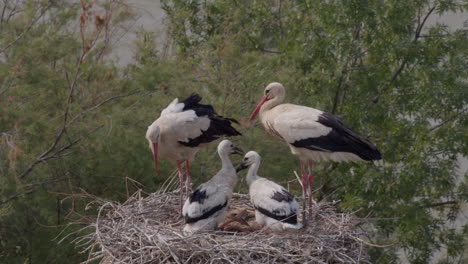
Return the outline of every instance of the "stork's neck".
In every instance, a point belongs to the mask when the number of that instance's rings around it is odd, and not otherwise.
[[[221,159],[222,163],[222,169],[234,169],[233,165],[229,157],[229,154],[225,152],[220,152],[219,155]]]
[[[215,182],[218,184],[222,185],[226,185],[226,184],[232,188],[234,188],[235,185],[237,181],[237,177],[235,169],[229,157],[228,153],[219,152],[219,155],[221,159],[222,163],[222,167],[221,169],[215,177]]]
[[[254,163],[249,167],[246,178],[247,182],[248,185],[250,186],[252,182],[259,178],[259,176],[257,175],[260,164],[260,162],[255,162],[257,163]]]
[[[265,102],[262,106],[259,112],[259,115],[261,119],[263,115],[263,114],[280,104],[284,101],[284,94],[278,94],[278,95],[271,99]]]

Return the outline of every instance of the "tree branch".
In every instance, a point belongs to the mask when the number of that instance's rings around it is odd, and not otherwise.
[[[417,41],[419,39],[420,35],[421,32],[427,20],[431,14],[432,14],[436,7],[436,5],[434,5],[429,11],[426,15],[421,23],[419,23],[415,33],[415,36],[414,41]]]
[[[39,156],[29,167],[19,175],[20,180],[31,172],[36,165],[56,156],[56,155],[69,148],[78,142],[82,138],[69,143],[63,150],[63,148],[54,153],[51,157],[47,156],[53,151],[54,151],[60,141],[65,133],[68,126],[67,123],[69,112],[73,99],[73,95],[75,87],[81,73],[80,68],[83,63],[85,56],[89,50],[85,48],[83,43],[83,49],[81,54],[77,62],[76,69],[73,79],[71,82],[67,72],[65,72],[65,76],[69,87],[69,91],[64,112],[63,120],[61,128],[50,147]]]
[[[346,76],[350,75],[348,74],[354,69],[349,69],[348,66],[351,59],[353,47],[357,39],[358,40],[360,36],[361,27],[361,23],[360,25],[358,25],[354,32],[353,36],[348,53],[345,64],[342,69],[338,82],[336,89],[331,112],[333,115],[336,112],[340,95],[342,88],[343,82]],[[353,64],[354,64],[358,57],[354,57]]]
[[[407,58],[404,58],[401,64],[391,77],[388,82],[390,84],[394,82],[401,73],[405,67],[407,62]]]
[[[443,126],[448,123],[457,119],[457,118],[468,110],[468,107],[465,108],[459,112],[455,114],[449,118],[441,122],[441,123],[430,128],[429,131],[431,132]]]
[[[251,41],[254,46],[254,48],[255,48],[263,52],[267,53],[280,54],[285,53],[282,51],[278,51],[266,49],[264,48],[258,43],[254,40],[247,34],[246,35],[250,42]]]
[[[54,141],[49,148],[40,155],[29,167],[29,168],[24,171],[19,176],[19,178],[23,178],[31,172],[36,165],[49,159],[51,158],[46,156],[53,151],[56,147],[65,133],[67,126],[67,121],[70,105],[72,102],[72,97],[76,82],[78,78],[79,69],[77,69],[74,80],[73,81],[70,85],[69,92],[67,99],[67,104],[65,108],[63,121],[62,126]],[[66,74],[67,78],[67,82],[68,80],[68,74]]]
[[[67,179],[69,178],[61,178],[57,179],[50,179],[39,182],[26,185],[26,188],[27,190],[23,192],[16,193],[10,196],[6,199],[4,200],[0,200],[0,206],[1,206],[19,198],[20,197],[29,194],[33,192],[40,186],[46,185],[60,181],[62,181]]]
[[[18,177],[22,179],[23,178],[31,172],[34,168],[36,166],[39,164],[48,160],[56,158],[61,157],[61,153],[75,145],[85,137],[81,137],[77,139],[64,146],[50,155],[49,155],[56,146],[58,142],[57,139],[54,143],[53,148],[51,148],[39,156],[26,170],[21,173]],[[91,131],[89,134],[91,134],[99,129],[103,127],[103,125],[100,125]],[[61,130],[64,131],[66,130]]]
[[[8,0],[3,0],[3,6],[0,18],[0,32],[2,29],[4,20],[4,16],[6,11],[6,9],[8,5]]]
[[[421,32],[430,15],[432,14],[436,7],[436,5],[433,6],[433,7],[429,9],[428,13],[425,16],[421,23],[420,21],[420,17],[418,15],[418,25],[415,32],[415,36],[413,40],[414,43],[416,43],[420,37]],[[395,70],[391,77],[388,81],[387,85],[389,85],[393,83],[403,71],[407,64],[408,58],[409,57],[405,57],[398,68]],[[374,97],[373,102],[374,104],[377,103],[381,94],[380,92]]]
[[[427,207],[437,207],[447,205],[458,205],[459,203],[459,201],[447,201],[445,202],[441,202],[429,204]]]
[[[86,114],[87,113],[92,111],[107,103],[116,99],[127,97],[138,93],[141,91],[134,91],[127,94],[124,94],[112,96],[91,107],[85,110],[73,117],[68,124],[69,125],[76,121],[78,118]]]
[[[52,2],[49,2],[49,3],[46,7],[41,10],[41,12],[38,17],[34,18],[30,25],[26,28],[26,30],[21,33],[16,39],[8,44],[0,50],[0,53],[2,53],[6,51],[6,50],[24,37],[32,28],[36,23],[46,12],[52,4]]]
[[[336,110],[337,110],[338,102],[339,97],[343,81],[346,73],[346,69],[345,69],[347,66],[349,61],[347,60],[345,65],[342,70],[341,73],[336,89],[331,112],[333,114],[335,114]]]
[[[418,25],[415,32],[414,42],[417,42],[420,36],[420,34],[427,20],[434,10],[435,10],[436,6],[434,5],[428,12],[425,16],[422,22],[418,23]],[[389,83],[393,83],[396,79],[401,73],[405,67],[407,63],[407,57],[405,57],[401,64],[398,68],[394,73],[391,78],[390,77]]]

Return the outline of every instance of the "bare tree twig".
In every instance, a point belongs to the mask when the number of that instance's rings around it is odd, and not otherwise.
[[[33,170],[35,166],[49,159],[54,157],[58,154],[69,148],[78,142],[80,139],[71,142],[67,145],[65,149],[63,148],[54,153],[52,156],[47,156],[53,151],[54,151],[63,136],[66,132],[67,126],[67,122],[72,101],[73,101],[73,95],[75,87],[81,73],[81,66],[84,60],[85,55],[89,49],[85,48],[83,43],[83,49],[81,54],[77,62],[75,74],[71,82],[67,71],[65,75],[69,89],[69,92],[67,97],[66,104],[64,111],[63,120],[62,125],[54,141],[49,148],[45,151],[24,171],[19,176],[20,179],[24,178],[27,175]],[[82,27],[82,23],[80,23],[80,28]]]
[[[8,5],[8,0],[3,0],[3,6],[0,18],[0,32],[3,26],[4,18],[4,17],[6,10],[6,9]]]
[[[101,200],[96,201],[92,204],[98,207],[97,218],[89,218],[88,226],[74,233],[68,234],[59,240],[59,244],[75,234],[79,234],[72,242],[89,254],[88,262],[102,257],[102,263],[109,261],[127,263],[164,263],[168,262],[185,263],[207,263],[211,262],[242,263],[255,258],[256,263],[370,263],[369,256],[363,245],[370,243],[359,238],[364,233],[357,230],[354,213],[337,213],[335,209],[336,203],[315,203],[316,220],[308,228],[303,228],[296,233],[287,232],[273,233],[255,224],[253,207],[248,203],[248,195],[234,194],[230,207],[233,213],[227,216],[223,226],[229,230],[237,230],[236,234],[229,231],[205,231],[185,236],[181,230],[183,225],[174,207],[178,197],[176,192],[164,193],[157,192],[143,198],[139,190],[122,204]],[[239,217],[248,223],[249,227],[232,225],[232,220]],[[87,228],[95,232],[79,233]],[[157,234],[151,232],[158,229]],[[84,216],[78,216],[80,221]],[[83,224],[82,220],[76,224]],[[388,246],[372,244],[374,246]]]
[[[422,30],[430,15],[432,14],[436,7],[436,5],[434,5],[429,11],[424,18],[421,23],[419,23],[415,33],[415,36],[414,41],[417,41],[419,38]]]
[[[0,200],[0,206],[7,203],[19,198],[20,197],[29,194],[33,192],[37,189],[36,187],[42,186],[61,181],[68,179],[69,178],[61,178],[57,179],[50,179],[35,183],[29,184],[25,186],[27,190],[23,192],[17,193],[12,195],[6,199],[4,200]]]
[[[459,112],[455,114],[449,118],[441,122],[441,123],[434,126],[429,129],[430,133],[431,132],[443,126],[448,123],[453,121],[457,119],[457,118],[468,110],[468,107],[465,108]]]
[[[421,23],[420,18],[419,16],[418,19],[418,24],[416,28],[415,35],[414,40],[413,38],[413,43],[416,43],[420,37],[421,32],[430,15],[432,14],[436,7],[436,5],[433,6],[433,7],[429,9],[428,13],[427,13]],[[408,61],[408,57],[404,57],[404,58],[401,63],[397,68],[389,79],[387,83],[388,86],[394,82],[403,71],[404,70],[406,66]],[[382,92],[380,92],[374,97],[373,102],[374,104],[378,102],[378,98],[379,98]]]
[[[38,164],[50,159],[51,158],[46,156],[53,151],[56,147],[63,136],[66,130],[67,126],[67,121],[70,105],[72,101],[73,92],[75,87],[76,82],[78,78],[79,73],[79,69],[77,69],[74,80],[73,81],[70,85],[69,93],[67,99],[67,104],[64,113],[64,117],[62,126],[54,141],[49,148],[45,151],[31,164],[29,168],[19,175],[19,178],[23,178],[31,172],[34,167]],[[68,76],[67,79],[68,81]]]
[[[420,35],[421,32],[427,20],[434,10],[435,10],[436,6],[434,5],[429,11],[424,18],[420,24],[419,22],[415,32],[414,42],[415,42],[419,39]],[[401,64],[397,69],[392,76],[389,81],[389,83],[393,83],[396,79],[401,73],[405,67],[407,63],[407,57],[405,57]]]
[[[13,7],[6,18],[7,19],[3,18],[3,23],[8,23],[10,21],[11,17],[12,17],[16,14],[20,12],[20,10],[17,10],[19,2],[20,2],[20,0],[16,0]],[[5,4],[6,7],[6,3],[10,0],[4,0]]]
[[[2,53],[6,51],[6,50],[24,37],[32,28],[36,23],[46,12],[51,6],[52,4],[51,0],[48,5],[44,8],[41,11],[38,17],[34,18],[30,25],[13,41],[8,44],[0,50],[0,53]]]
[[[22,179],[23,178],[31,172],[34,168],[36,166],[41,163],[46,161],[52,159],[59,157],[61,153],[75,145],[85,137],[81,137],[77,139],[64,146],[50,155],[49,155],[55,148],[58,143],[58,141],[54,141],[54,147],[49,149],[38,157],[26,170],[21,173],[18,177]],[[100,125],[88,133],[90,134],[98,130],[98,129],[103,127],[103,125]]]
[[[89,7],[83,0],[81,1],[82,12],[80,16],[80,33],[82,42],[82,52],[78,59],[75,72],[72,79],[70,78],[69,73],[65,72],[66,79],[69,90],[64,111],[62,124],[54,140],[47,150],[40,154],[32,164],[24,171],[19,176],[20,180],[27,175],[39,164],[45,161],[56,158],[63,157],[63,153],[79,142],[83,137],[73,140],[69,140],[69,143],[57,150],[57,147],[62,140],[64,135],[66,135],[68,127],[75,121],[86,113],[94,110],[110,101],[119,98],[128,96],[137,93],[137,91],[124,95],[118,95],[108,98],[94,106],[80,113],[69,122],[70,110],[73,100],[73,94],[81,75],[81,66],[90,50],[94,45],[99,37],[99,32],[101,32],[102,27],[97,29],[92,40],[88,43],[85,37],[84,32],[87,22],[87,17],[86,13]],[[106,14],[106,20],[110,19],[110,14]],[[91,133],[101,127],[101,126],[92,131]]]
[[[342,88],[344,80],[349,73],[352,72],[353,68],[352,66],[350,70],[348,67],[351,57],[354,44],[358,38],[359,38],[362,25],[358,25],[354,32],[353,36],[348,53],[348,56],[346,56],[346,60],[341,72],[336,89],[332,108],[331,113],[335,114],[336,111],[338,107],[338,103]],[[356,55],[353,59],[353,63],[354,65],[357,59],[357,56]]]
[[[118,95],[112,96],[91,107],[83,111],[71,119],[68,124],[69,125],[76,121],[78,118],[86,114],[87,113],[92,111],[98,108],[107,103],[116,99],[123,98],[139,93],[141,91],[135,91],[125,94]]]
[[[441,202],[429,204],[427,207],[437,207],[447,205],[458,205],[459,203],[459,201],[447,201],[445,202]]]
[[[265,53],[281,54],[285,52],[281,51],[279,51],[266,49],[264,48],[247,34],[246,35],[249,41],[253,44],[254,48],[255,48]]]

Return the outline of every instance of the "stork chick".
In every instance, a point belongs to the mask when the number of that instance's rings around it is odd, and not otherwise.
[[[249,187],[249,193],[251,201],[255,209],[255,216],[256,222],[260,225],[265,225],[270,229],[277,232],[292,230],[296,230],[302,227],[302,224],[298,223],[297,214],[299,206],[294,196],[284,188],[278,184],[265,178],[258,176],[257,174],[261,161],[260,155],[254,151],[249,151],[245,156],[242,162],[237,169],[237,172],[245,168],[249,168],[246,179]]]
[[[232,194],[237,181],[236,171],[228,155],[234,153],[243,155],[243,151],[228,140],[223,140],[218,146],[218,153],[222,162],[222,169],[208,181],[200,185],[186,200],[182,210],[185,221],[184,232],[188,234],[204,230],[212,230],[218,227],[218,225],[224,221]]]

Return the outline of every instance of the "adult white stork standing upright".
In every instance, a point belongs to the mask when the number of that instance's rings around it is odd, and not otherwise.
[[[363,161],[381,160],[381,155],[377,148],[368,140],[359,135],[343,124],[341,118],[335,115],[312,108],[291,104],[282,104],[285,97],[285,90],[282,84],[275,82],[269,84],[264,91],[264,95],[251,115],[250,120],[253,120],[257,113],[259,113],[259,118],[266,131],[271,134],[280,138],[288,144],[293,154],[297,155],[300,159],[303,191],[308,197],[310,208],[312,201],[312,184],[313,180],[312,167],[312,162],[326,161],[329,160],[338,162],[349,161]],[[305,163],[308,167],[308,175],[305,171]]]
[[[221,137],[241,135],[232,125],[232,122],[237,123],[236,119],[227,118],[220,116],[216,113],[211,105],[207,105],[199,104],[202,98],[196,94],[192,94],[180,103],[176,97],[170,105],[162,111],[160,117],[149,126],[145,136],[149,142],[153,155],[156,174],[158,170],[158,156],[171,160],[176,162],[179,176],[180,192],[180,196],[179,211],[182,212],[183,190],[183,172],[181,163],[185,161],[186,171],[186,191],[189,192],[191,180],[189,162],[193,160],[197,152],[202,148]]]
[[[249,196],[255,210],[255,214],[256,222],[261,225],[265,225],[270,229],[274,231],[280,231],[295,230],[301,228],[302,226],[297,219],[297,213],[299,209],[299,206],[294,196],[284,188],[278,184],[265,178],[258,176],[257,174],[261,161],[260,155],[254,151],[249,151],[245,156],[242,162],[237,168],[237,172],[243,169],[249,168],[246,178],[247,183],[249,187]]]
[[[228,140],[223,140],[218,146],[218,153],[222,162],[222,169],[208,181],[202,184],[187,198],[183,207],[183,214],[186,224],[183,229],[187,233],[191,233],[202,230],[213,230],[223,221],[226,215],[229,202],[232,196],[232,191],[236,184],[237,180],[236,171],[228,155],[234,153],[242,155],[243,151]]]

